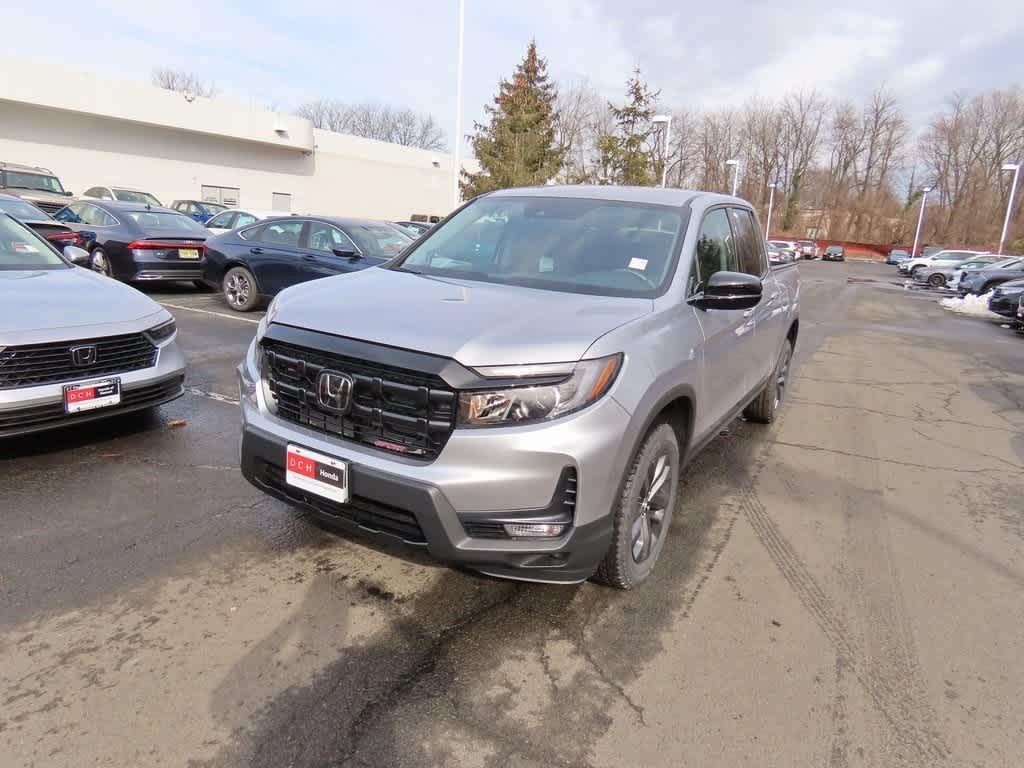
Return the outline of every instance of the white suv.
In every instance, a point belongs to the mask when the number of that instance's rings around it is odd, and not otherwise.
[[[956,263],[965,261],[973,257],[987,254],[987,252],[982,252],[966,250],[943,250],[926,257],[917,257],[901,262],[898,266],[898,273],[913,275],[922,268],[946,267]]]

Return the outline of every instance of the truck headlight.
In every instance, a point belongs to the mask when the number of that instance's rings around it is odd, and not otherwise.
[[[459,397],[458,421],[460,426],[490,426],[519,424],[553,419],[579,410],[595,402],[608,392],[615,380],[622,364],[622,354],[617,354],[605,357],[580,361],[570,367],[558,365],[526,366],[504,366],[477,370],[483,374],[505,379],[520,376],[543,376],[548,379],[564,371],[565,378],[554,383],[517,385],[495,390],[462,392]]]

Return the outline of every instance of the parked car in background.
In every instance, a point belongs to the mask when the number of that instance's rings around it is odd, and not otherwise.
[[[408,230],[413,230],[417,233],[417,237],[422,235],[431,230],[434,225],[426,222],[408,221],[398,221],[393,223],[402,227]]]
[[[174,320],[167,311],[137,290],[76,267],[32,230],[5,213],[0,213],[0,362],[0,439],[157,406],[182,395],[185,360],[177,344]],[[68,246],[68,255],[88,259],[87,252]]]
[[[931,255],[914,258],[901,262],[897,269],[900,274],[913,276],[918,270],[957,264],[979,256],[988,255],[986,252],[982,252],[958,249],[954,250],[935,251]]]
[[[990,266],[984,269],[967,272],[957,285],[958,294],[962,296],[970,294],[983,295],[993,290],[997,286],[1010,281],[1024,278],[1024,258],[1007,266],[1000,267]]]
[[[64,207],[72,193],[65,190],[57,176],[45,168],[4,162],[0,162],[0,192],[16,196],[29,201],[46,212],[52,214]]]
[[[802,257],[808,259],[815,259],[819,257],[820,250],[816,243],[810,240],[801,240],[796,242],[797,246],[800,248]]]
[[[794,259],[800,259],[802,256],[802,250],[794,241],[774,240],[768,240],[769,243],[784,253],[788,254]]]
[[[134,203],[103,201],[76,201],[58,212],[55,218],[81,233],[89,232],[93,238],[83,246],[90,252],[90,266],[94,271],[124,281],[191,281],[201,284],[201,258],[208,233],[204,227],[183,214],[168,209]]]
[[[360,270],[387,262],[414,242],[414,238],[390,223],[350,218],[289,216],[274,218],[212,237],[208,240],[203,266],[203,279],[207,285],[220,290],[229,306],[238,311],[250,311],[288,286],[314,279]]]
[[[82,195],[82,199],[92,199],[127,202],[146,204],[162,207],[162,203],[153,195],[141,190],[125,187],[111,187],[102,186],[88,188]]]
[[[946,249],[942,247],[938,246],[923,246],[920,252],[919,256],[927,258]]]
[[[752,422],[772,422],[784,401],[798,325],[799,269],[769,269],[753,208],[737,198],[681,190],[571,186],[503,190],[476,198],[393,261],[381,267],[292,287],[274,299],[239,370],[243,431],[240,462],[244,476],[259,489],[338,526],[368,530],[420,545],[437,558],[494,575],[532,581],[574,583],[593,577],[618,588],[633,588],[648,578],[664,546],[682,543],[668,532],[680,493],[682,467],[742,411]]]
[[[217,214],[227,210],[227,206],[217,203],[198,200],[175,200],[170,207],[200,223],[204,223]]]
[[[765,246],[769,264],[774,265],[778,265],[791,262],[786,253],[771,243],[766,241]]]
[[[823,261],[845,261],[845,247],[841,245],[831,245],[826,248],[821,257]]]
[[[891,265],[897,265],[902,262],[910,259],[911,257],[908,251],[901,249],[895,249],[890,251],[885,261],[886,264]]]
[[[231,208],[218,213],[206,221],[205,225],[207,230],[212,234],[219,234],[263,220],[270,218],[283,216],[281,212],[267,211],[260,211],[251,209]]]
[[[1022,295],[1019,300],[1018,307],[1014,324],[1014,328],[1019,332],[1024,333],[1024,295]]]
[[[50,242],[60,251],[67,246],[74,246],[81,247],[87,242],[87,235],[76,232],[70,227],[55,220],[52,216],[26,200],[15,196],[0,193],[0,212],[6,213],[32,229]]]
[[[1015,320],[1021,300],[1024,296],[1024,279],[1015,279],[998,285],[994,290],[988,304],[989,311]]]
[[[937,266],[926,267],[917,271],[914,276],[915,283],[925,284],[935,287],[955,286],[965,273],[979,269],[983,269],[1004,262],[1013,262],[1014,260],[992,255],[986,256],[977,256],[961,262],[936,262]]]

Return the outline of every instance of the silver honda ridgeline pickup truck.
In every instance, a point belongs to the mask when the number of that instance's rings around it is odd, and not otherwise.
[[[533,581],[572,583],[596,577],[621,589],[636,586],[649,575],[665,543],[678,496],[681,468],[727,423],[742,413],[751,421],[772,422],[782,399],[798,330],[798,270],[793,264],[770,270],[754,210],[740,198],[660,188],[582,187],[509,189],[473,199],[389,264],[287,288],[273,301],[239,370],[243,424],[241,463],[245,477],[263,491],[342,526],[386,534],[427,549],[434,557],[489,574]]]

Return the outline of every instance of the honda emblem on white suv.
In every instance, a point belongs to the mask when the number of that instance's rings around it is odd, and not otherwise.
[[[347,374],[329,371],[322,371],[319,376],[317,382],[317,396],[319,404],[326,409],[343,415],[348,412],[351,402],[352,392],[354,383],[352,377]]]

